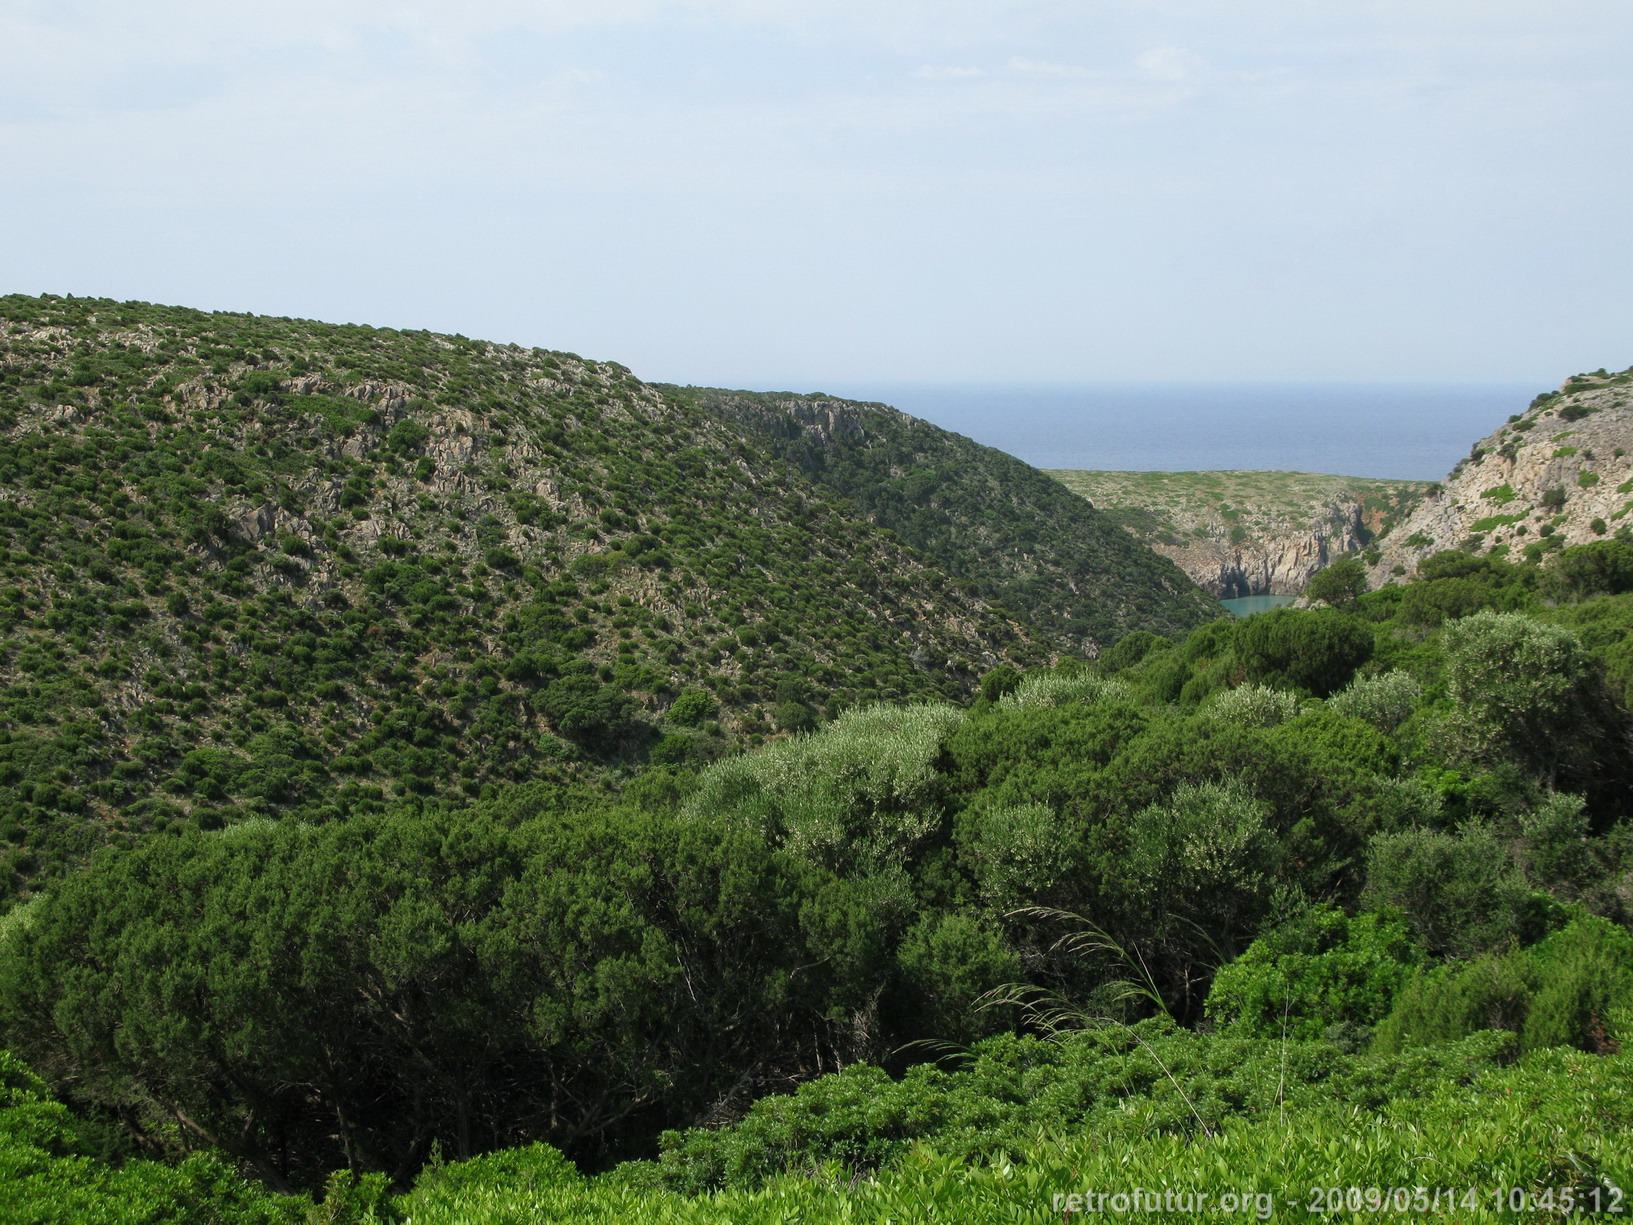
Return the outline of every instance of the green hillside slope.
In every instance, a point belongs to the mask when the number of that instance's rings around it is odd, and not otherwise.
[[[491,784],[599,763],[706,757],[723,738],[799,726],[859,699],[962,695],[996,661],[1040,658],[1025,632],[830,493],[685,402],[664,397],[617,365],[452,337],[90,300],[0,298],[0,875],[11,886],[85,853],[109,834],[181,822],[209,827],[253,811],[343,815],[399,800],[474,796]]]
[[[869,518],[890,529],[985,598],[999,603],[1058,650],[1092,654],[1135,628],[1178,635],[1220,615],[1219,605],[1174,566],[1043,474],[1008,455],[885,406],[822,396],[685,388],[672,392],[756,439],[818,483],[852,500]]]

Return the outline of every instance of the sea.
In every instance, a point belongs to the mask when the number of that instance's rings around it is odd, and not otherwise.
[[[820,388],[830,395],[884,403],[1046,469],[1181,471],[1237,469],[1283,470],[1390,479],[1441,480],[1477,441],[1524,408],[1546,386],[1517,382],[1237,383],[1178,382],[1004,383],[838,382]]]

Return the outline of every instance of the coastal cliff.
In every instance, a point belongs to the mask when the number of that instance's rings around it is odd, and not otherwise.
[[[1198,584],[1219,598],[1300,594],[1312,574],[1339,557],[1363,549],[1435,487],[1426,482],[1386,481],[1306,473],[1251,471],[1183,472],[1060,471],[1049,473],[1089,501],[1142,542],[1175,562]]]

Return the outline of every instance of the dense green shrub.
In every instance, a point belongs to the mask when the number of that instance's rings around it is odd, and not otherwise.
[[[1627,1026],[1633,1019],[1633,939],[1627,930],[1597,917],[1580,917],[1538,944],[1504,953],[1491,953],[1465,964],[1421,969],[1376,1032],[1375,1049],[1386,1055],[1414,1046],[1457,1039],[1481,1029],[1505,1029],[1517,1033],[1523,1050],[1568,1046],[1599,1052],[1614,1050],[1633,1037]]]
[[[977,1043],[956,1069],[919,1065],[897,1080],[866,1064],[820,1079],[791,1094],[763,1099],[733,1126],[668,1133],[657,1162],[625,1165],[606,1179],[614,1185],[669,1189],[694,1195],[719,1187],[749,1189],[786,1174],[840,1166],[846,1176],[909,1167],[914,1153],[925,1142],[967,1163],[1040,1151],[1039,1137],[1090,1136],[1102,1145],[1116,1137],[1182,1136],[1195,1145],[1237,1122],[1318,1108],[1351,1108],[1426,1096],[1492,1069],[1509,1048],[1489,1035],[1388,1061],[1347,1054],[1330,1043],[1279,1036],[1262,1040],[1206,1037],[1178,1029],[1165,1019],[1135,1025],[1069,1031],[1050,1041],[1000,1036]]]
[[[716,711],[716,703],[712,696],[702,689],[688,688],[679,693],[666,714],[669,721],[681,727],[696,727]]]
[[[153,1140],[206,1141],[248,1163],[274,1186],[313,1182],[335,1165],[403,1176],[425,1158],[431,1139],[461,1155],[533,1133],[593,1156],[627,1134],[713,1099],[751,1069],[782,1075],[820,1056],[828,1027],[877,994],[883,973],[843,954],[875,921],[859,902],[803,879],[757,837],[722,823],[571,804],[544,788],[465,815],[398,815],[326,825],[244,823],[220,833],[159,836],[122,855],[107,854],[42,900],[8,936],[0,969],[0,1028],[48,1072],[73,1081],[82,1097],[127,1111]]]
[[[1108,699],[1125,699],[1130,695],[1124,686],[1091,673],[1081,672],[1075,674],[1037,670],[1030,673],[1000,699],[1003,705],[1015,707],[1053,706],[1073,702],[1093,702]]]
[[[1167,801],[1134,813],[1127,834],[1123,870],[1127,913],[1121,916],[1123,926],[1142,928],[1145,939],[1158,950],[1185,949],[1199,933],[1227,958],[1258,925],[1266,913],[1287,847],[1276,835],[1270,806],[1236,783],[1179,786]]]
[[[1554,1202],[1603,1210],[1619,1200],[1633,1176],[1625,1141],[1630,1129],[1622,1057],[1599,1059],[1570,1051],[1529,1056],[1514,1068],[1490,1068],[1490,1047],[1457,1060],[1394,1060],[1403,1092],[1391,1100],[1354,1106],[1295,1103],[1271,1096],[1269,1108],[1202,1132],[1153,1128],[1156,1113],[1138,1097],[1086,1127],[1043,1126],[997,1153],[981,1152],[975,1160],[961,1144],[938,1137],[906,1150],[873,1179],[834,1162],[799,1161],[762,1184],[695,1196],[654,1186],[644,1179],[608,1177],[589,1185],[531,1180],[512,1190],[499,1178],[452,1195],[404,1197],[401,1209],[421,1225],[490,1225],[545,1215],[591,1222],[638,1219],[674,1225],[730,1220],[738,1225],[765,1225],[792,1220],[820,1223],[955,1219],[973,1225],[1059,1221],[1096,1192],[1110,1196],[1139,1188],[1205,1197],[1206,1209],[1187,1217],[1223,1221],[1309,1213],[1317,1187],[1356,1187],[1363,1217],[1373,1186],[1389,1214],[1418,1219],[1497,1222],[1514,1216],[1490,1188],[1529,1188],[1538,1204],[1548,1188]],[[1459,1192],[1436,1207],[1426,1182],[1419,1212],[1410,1187],[1394,1202],[1386,1171],[1427,1168]]]
[[[1337,908],[1318,906],[1266,933],[1217,973],[1205,1006],[1208,1017],[1225,1032],[1246,1037],[1314,1039],[1327,1035],[1361,1032],[1387,1016],[1397,994],[1423,960],[1422,951],[1399,920],[1369,911],[1350,917]]]
[[[1606,761],[1626,752],[1624,719],[1607,706],[1596,669],[1578,637],[1566,629],[1519,614],[1482,612],[1447,625],[1442,641],[1445,685],[1452,707],[1446,722],[1448,749],[1475,763],[1507,763],[1527,770],[1547,784],[1585,785]]]
[[[1111,675],[1142,662],[1152,655],[1173,649],[1174,642],[1150,631],[1136,630],[1121,638],[1112,646],[1097,657],[1096,664],[1103,673]]]
[[[1304,594],[1306,599],[1326,604],[1334,608],[1347,610],[1354,608],[1366,587],[1365,568],[1358,558],[1342,558],[1316,572],[1307,584]]]
[[[965,913],[926,916],[905,933],[896,956],[902,986],[901,1001],[891,1019],[900,1032],[919,1034],[933,1041],[963,1043],[1008,1027],[1014,1019],[1007,1010],[981,1006],[990,992],[1024,979],[1024,967],[1017,951],[1005,940],[1001,925],[989,917]]]
[[[946,780],[935,767],[945,741],[965,719],[963,712],[949,706],[877,707],[848,711],[822,730],[710,767],[687,806],[691,813],[722,816],[770,838],[804,858],[847,872],[869,872],[877,865],[897,865],[918,848],[942,825]]]
[[[1364,620],[1329,608],[1302,612],[1277,610],[1245,620],[1235,640],[1235,650],[1247,680],[1306,691],[1323,698],[1348,684],[1356,669],[1370,659],[1373,651],[1373,632]]]
[[[1362,720],[1385,732],[1394,731],[1412,715],[1422,695],[1422,686],[1405,671],[1393,670],[1373,676],[1358,678],[1344,689],[1332,695],[1328,702],[1329,709],[1346,717]]]
[[[1499,947],[1518,934],[1537,934],[1534,898],[1503,842],[1488,825],[1468,825],[1454,833],[1428,829],[1411,829],[1377,834],[1367,848],[1366,894],[1373,904],[1392,907],[1404,914],[1419,939],[1435,954],[1465,956]]]
[[[1274,727],[1286,722],[1297,713],[1299,702],[1296,694],[1260,685],[1248,684],[1213,695],[1202,707],[1208,716],[1252,727]]]
[[[978,900],[992,913],[1006,914],[1048,898],[1061,886],[1072,863],[1069,838],[1060,817],[1048,806],[1037,804],[973,805],[958,817],[957,835],[960,865],[971,877]]]
[[[106,1152],[92,1127],[51,1096],[43,1082],[9,1051],[0,1050],[0,1220],[18,1225],[82,1225],[105,1222],[127,1225],[305,1225],[311,1205],[304,1198],[270,1195],[215,1154],[199,1153],[172,1164]]]
[[[1566,548],[1555,557],[1547,572],[1565,595],[1578,599],[1601,595],[1614,595],[1633,591],[1633,543],[1619,540],[1606,540]]]
[[[1478,612],[1511,608],[1517,600],[1525,596],[1511,588],[1496,587],[1483,579],[1460,576],[1445,576],[1413,583],[1404,590],[1399,602],[1398,619],[1406,625],[1426,627],[1438,626]]]

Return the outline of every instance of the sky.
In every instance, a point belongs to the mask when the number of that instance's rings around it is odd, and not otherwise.
[[[794,389],[855,381],[1524,381],[1551,387],[1575,371],[1632,364],[1633,7],[1624,0],[360,0],[0,0],[0,292],[79,294],[452,332],[617,360],[651,380]]]

